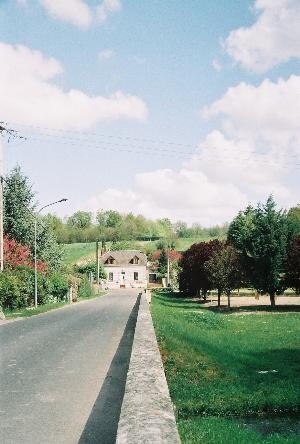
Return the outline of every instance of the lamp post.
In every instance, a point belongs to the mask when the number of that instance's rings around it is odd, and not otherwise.
[[[35,280],[35,290],[34,294],[35,308],[37,308],[38,302],[37,303],[38,296],[37,275],[37,217],[44,208],[63,202],[67,201],[69,199],[64,198],[57,201],[45,205],[38,210],[35,216],[34,225],[34,260]]]

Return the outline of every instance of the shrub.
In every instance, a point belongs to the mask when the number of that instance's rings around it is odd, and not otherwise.
[[[94,291],[90,283],[88,278],[85,275],[81,280],[78,290],[78,297],[84,298],[88,298],[93,296],[94,295]]]
[[[75,267],[75,271],[80,274],[84,274],[87,275],[90,273],[92,273],[95,278],[97,271],[97,267],[96,262],[88,262],[88,263],[81,265],[76,265]],[[99,278],[102,279],[106,279],[107,275],[105,270],[103,266],[101,265],[100,264],[99,271]]]
[[[55,301],[61,301],[66,299],[68,291],[68,277],[62,274],[56,272],[49,275],[47,280],[48,288],[49,296],[48,294],[48,299],[52,297]]]

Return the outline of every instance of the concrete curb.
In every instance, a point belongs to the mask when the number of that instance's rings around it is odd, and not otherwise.
[[[119,422],[116,443],[119,444],[138,444],[142,443],[157,444],[179,444],[180,440],[176,425],[174,413],[165,376],[162,362],[157,343],[153,325],[148,303],[144,294],[142,294],[136,327],[130,363],[129,366],[125,391]]]

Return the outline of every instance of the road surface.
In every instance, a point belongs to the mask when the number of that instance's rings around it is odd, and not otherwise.
[[[0,325],[0,440],[2,444],[13,443],[28,443],[33,444],[58,443],[94,443],[107,444],[115,442],[117,427],[124,391],[132,344],[139,301],[137,290],[116,290],[103,297],[22,320]]]

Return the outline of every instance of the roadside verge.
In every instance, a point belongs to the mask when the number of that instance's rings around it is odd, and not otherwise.
[[[142,294],[135,332],[133,345],[119,423],[116,444],[139,444],[143,442],[159,444],[174,444],[181,443],[177,429],[173,408],[171,401],[153,325],[148,303],[144,294]]]

